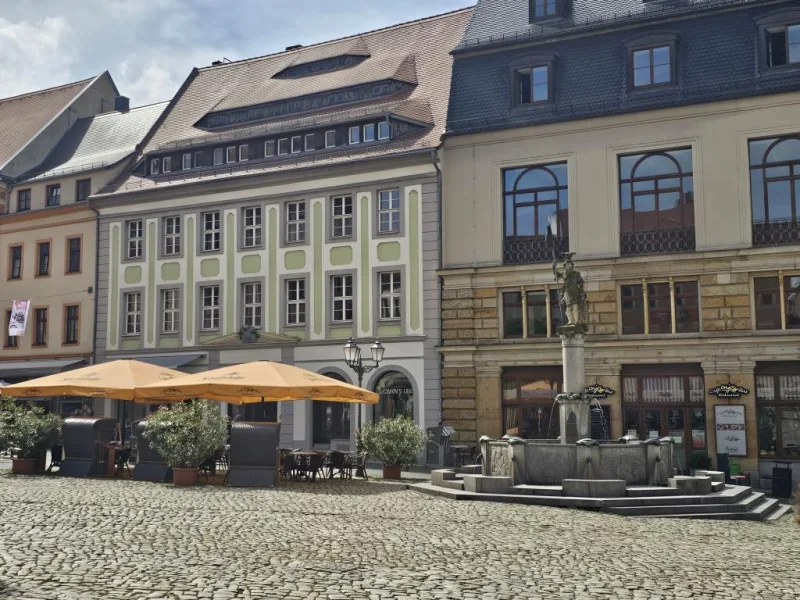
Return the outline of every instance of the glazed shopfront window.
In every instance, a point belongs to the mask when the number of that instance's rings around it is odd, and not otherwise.
[[[347,440],[350,436],[350,414],[351,404],[344,402],[313,401],[313,444],[330,444],[332,440]],[[344,382],[344,378],[336,372],[327,372],[325,376]]]
[[[503,433],[527,439],[556,439],[559,435],[559,424],[558,407],[554,404],[556,395],[562,391],[562,376],[559,367],[541,367],[543,368],[508,369],[503,373]]]
[[[793,365],[770,365],[769,369],[775,371],[784,371],[756,375],[756,392],[758,427],[758,447],[760,456],[791,459],[800,459],[800,363]],[[786,372],[794,369],[794,373]]]
[[[374,408],[374,420],[376,421],[382,418],[392,418],[399,415],[414,419],[414,393],[412,384],[404,374],[393,370],[382,375],[374,387],[374,392],[379,394],[379,402]]]

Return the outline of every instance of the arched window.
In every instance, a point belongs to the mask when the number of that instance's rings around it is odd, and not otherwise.
[[[751,194],[753,229],[753,246],[796,244],[800,239],[798,235],[798,216],[800,209],[800,135],[781,138],[770,138],[750,141]]]
[[[329,444],[334,440],[350,440],[350,414],[351,404],[344,402],[330,402],[314,400],[312,414],[313,444]],[[323,375],[339,381],[345,382],[345,378],[337,372],[324,372]]]
[[[388,371],[379,378],[374,387],[374,391],[379,394],[379,402],[374,408],[374,421],[383,418],[392,418],[398,415],[403,415],[413,419],[414,415],[414,391],[410,381],[404,374],[396,371]]]
[[[692,161],[692,149],[682,149],[621,156],[619,160],[620,170],[620,186],[622,254],[646,254],[694,250],[694,207]]]
[[[562,162],[552,164],[504,170],[503,175],[504,199],[504,232],[505,242],[504,263],[523,263],[544,262],[552,259],[552,246],[545,243],[548,226],[550,226],[556,250],[568,251],[568,209],[567,164]]]

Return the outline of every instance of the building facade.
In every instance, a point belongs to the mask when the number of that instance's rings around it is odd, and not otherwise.
[[[452,51],[462,37],[470,12],[459,11],[352,37],[239,62],[214,65],[193,71],[147,140],[134,173],[97,194],[94,201],[101,214],[97,343],[99,361],[132,356],[193,372],[255,360],[277,360],[358,384],[357,376],[344,362],[343,346],[351,336],[361,344],[365,357],[377,337],[387,349],[382,364],[363,378],[362,386],[380,392],[381,402],[373,407],[306,401],[221,410],[250,419],[280,419],[283,446],[354,449],[357,423],[399,414],[411,415],[422,428],[440,424],[439,335],[439,142],[445,126]],[[117,406],[109,402],[105,413],[113,415]]]
[[[609,436],[672,437],[684,471],[695,453],[729,453],[743,471],[769,473],[775,460],[800,460],[800,371],[796,298],[800,269],[797,206],[800,169],[800,13],[793,2],[628,2],[618,15],[611,4],[581,0],[546,2],[481,0],[456,52],[448,126],[444,147],[442,352],[444,420],[454,424],[461,440],[511,433],[534,439],[556,436],[553,400],[561,385],[561,344],[555,329],[563,322],[550,263],[554,254],[571,251],[586,281],[590,322],[586,345],[587,384],[598,384]],[[557,238],[546,240],[547,223],[557,224]]]

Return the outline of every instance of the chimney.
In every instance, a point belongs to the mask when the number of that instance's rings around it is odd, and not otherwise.
[[[114,104],[115,111],[123,112],[127,112],[130,108],[129,104],[130,104],[129,98],[124,96],[117,96],[115,99],[115,106]]]
[[[222,64],[222,61],[220,60],[216,60],[211,63],[211,66],[216,66]]]
[[[304,46],[301,44],[296,44],[298,45],[287,46],[285,50],[288,51],[296,50],[301,48]]]

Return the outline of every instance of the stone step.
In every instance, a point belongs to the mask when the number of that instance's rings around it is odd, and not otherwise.
[[[753,493],[752,487],[744,486],[725,485],[727,486],[720,492],[711,492],[713,493],[701,497],[701,503],[737,503]]]
[[[464,490],[464,484],[462,479],[454,479],[452,480],[444,480],[436,484],[440,487],[457,490]]]
[[[464,474],[482,474],[482,466],[479,464],[476,465],[465,465],[457,468],[457,472]]]
[[[729,506],[729,511],[734,512],[749,512],[764,501],[765,494],[758,492],[753,492],[748,496],[741,500]]]
[[[627,516],[661,516],[683,514],[703,514],[728,512],[729,505],[725,504],[691,504],[667,505],[641,506],[606,507],[602,509],[603,511]]]
[[[662,497],[667,496],[678,496],[682,495],[679,489],[666,487],[640,486],[627,486],[627,497],[639,497],[658,496]]]
[[[764,501],[750,511],[746,513],[749,519],[762,521],[766,519],[780,507],[779,500],[775,499],[765,499]]]
[[[724,481],[722,482],[713,482],[712,480],[712,486],[711,484],[712,492],[720,492],[725,489],[726,485]]]
[[[735,512],[723,512],[715,513],[711,513],[684,513],[674,514],[652,515],[641,515],[637,518],[680,518],[693,519],[716,520],[747,520],[747,513]]]
[[[773,521],[777,520],[785,515],[792,510],[792,506],[787,504],[782,504],[775,510],[771,514],[767,516],[766,520]]]
[[[513,487],[513,493],[526,495],[549,496],[562,496],[562,486],[558,485],[535,485],[521,484]]]

